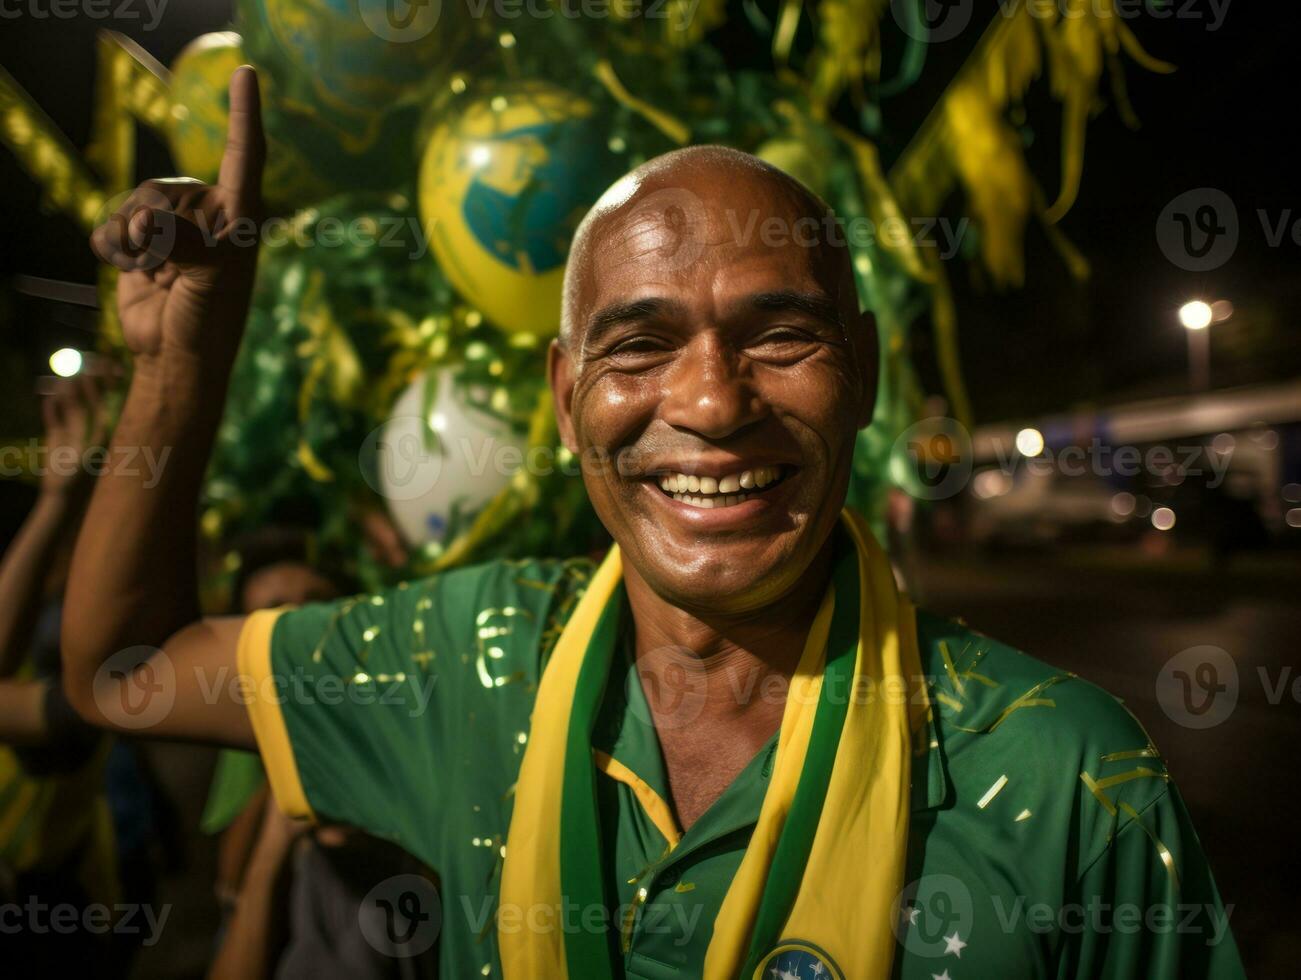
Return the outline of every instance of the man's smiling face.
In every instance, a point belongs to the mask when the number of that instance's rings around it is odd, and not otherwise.
[[[584,460],[584,482],[598,514],[635,570],[661,597],[683,608],[738,614],[764,607],[788,593],[811,564],[835,523],[846,492],[856,430],[870,419],[877,359],[871,320],[860,315],[847,249],[826,243],[826,208],[791,181],[736,154],[701,147],[660,159],[615,186],[578,233],[567,278],[565,332],[552,351],[551,375],[562,437]]]

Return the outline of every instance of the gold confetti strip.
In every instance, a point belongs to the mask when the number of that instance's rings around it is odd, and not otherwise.
[[[675,887],[675,892],[681,894],[688,893],[695,890],[696,887],[694,883],[680,882]]]
[[[1004,709],[991,724],[983,728],[970,728],[954,725],[957,730],[971,734],[987,734],[993,732],[1011,715],[1018,710],[1029,707],[1057,707],[1053,699],[1036,697],[1043,691],[1061,682],[1072,679],[1076,675],[1068,673],[1051,677],[1023,693]]]
[[[1089,790],[1112,816],[1117,815],[1117,806],[1106,793],[1105,790],[1135,779],[1146,778],[1154,778],[1166,781],[1170,780],[1168,774],[1143,767],[1139,767],[1131,771],[1095,781],[1088,772],[1081,772],[1080,777]]]
[[[1096,786],[1102,791],[1135,779],[1150,778],[1168,781],[1170,777],[1168,773],[1151,769],[1146,767],[1137,767],[1130,771],[1101,779],[1096,782]]]
[[[951,683],[959,695],[965,695],[965,688],[961,680],[958,675],[954,662],[948,647],[947,641],[941,640],[938,644],[943,660],[946,673]]]
[[[985,793],[977,803],[977,807],[982,810],[986,808],[993,799],[1004,789],[1008,782],[1008,776],[1003,773]]]
[[[960,712],[964,707],[963,703],[944,692],[936,692],[936,700],[949,707],[955,712]]]
[[[1181,888],[1174,856],[1169,849],[1143,821],[1137,811],[1127,803],[1121,802],[1118,807],[1136,824],[1141,828],[1155,846],[1161,860],[1170,876],[1174,888],[1177,893]]]
[[[992,689],[997,688],[1001,685],[990,678],[973,670],[966,670],[959,675],[966,679],[974,680]]]
[[[1022,822],[1028,819],[1032,816],[1032,811],[1028,809],[1024,809],[1014,818],[1014,822]]]
[[[1150,745],[1142,749],[1125,751],[1108,754],[1101,757],[1103,763],[1127,760],[1138,758],[1159,758],[1160,754],[1156,748]]]
[[[516,578],[514,582],[522,587],[538,589],[544,591],[549,591],[554,588],[551,584],[544,581],[524,578]]]
[[[1086,772],[1081,772],[1080,777],[1086,786],[1099,802],[1112,816],[1116,815],[1117,811],[1114,805],[1108,796],[1099,788],[1090,775]]]

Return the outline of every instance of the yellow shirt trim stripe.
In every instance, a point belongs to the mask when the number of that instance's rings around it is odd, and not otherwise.
[[[593,750],[596,767],[610,777],[630,787],[641,806],[654,825],[665,838],[671,848],[675,848],[681,840],[681,833],[675,822],[671,809],[665,800],[644,781],[625,765],[605,752]]]
[[[237,663],[247,697],[247,707],[259,749],[274,795],[281,810],[290,817],[316,821],[304,792],[280,704],[281,695],[272,677],[272,637],[274,625],[286,608],[255,611],[247,617],[237,643]]]

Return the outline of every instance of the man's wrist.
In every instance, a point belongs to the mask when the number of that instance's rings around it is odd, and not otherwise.
[[[136,413],[143,412],[148,421],[169,428],[185,429],[195,421],[214,421],[222,415],[233,359],[205,358],[195,353],[171,349],[154,354],[139,355],[135,358],[128,402]]]

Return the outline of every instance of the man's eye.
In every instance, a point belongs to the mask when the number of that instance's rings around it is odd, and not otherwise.
[[[751,352],[759,355],[772,354],[789,355],[804,352],[817,344],[818,338],[805,331],[793,328],[783,328],[768,331],[757,337],[749,346]]]
[[[608,352],[612,355],[637,355],[662,352],[669,349],[668,343],[662,339],[656,337],[644,335],[625,339],[615,344]]]

